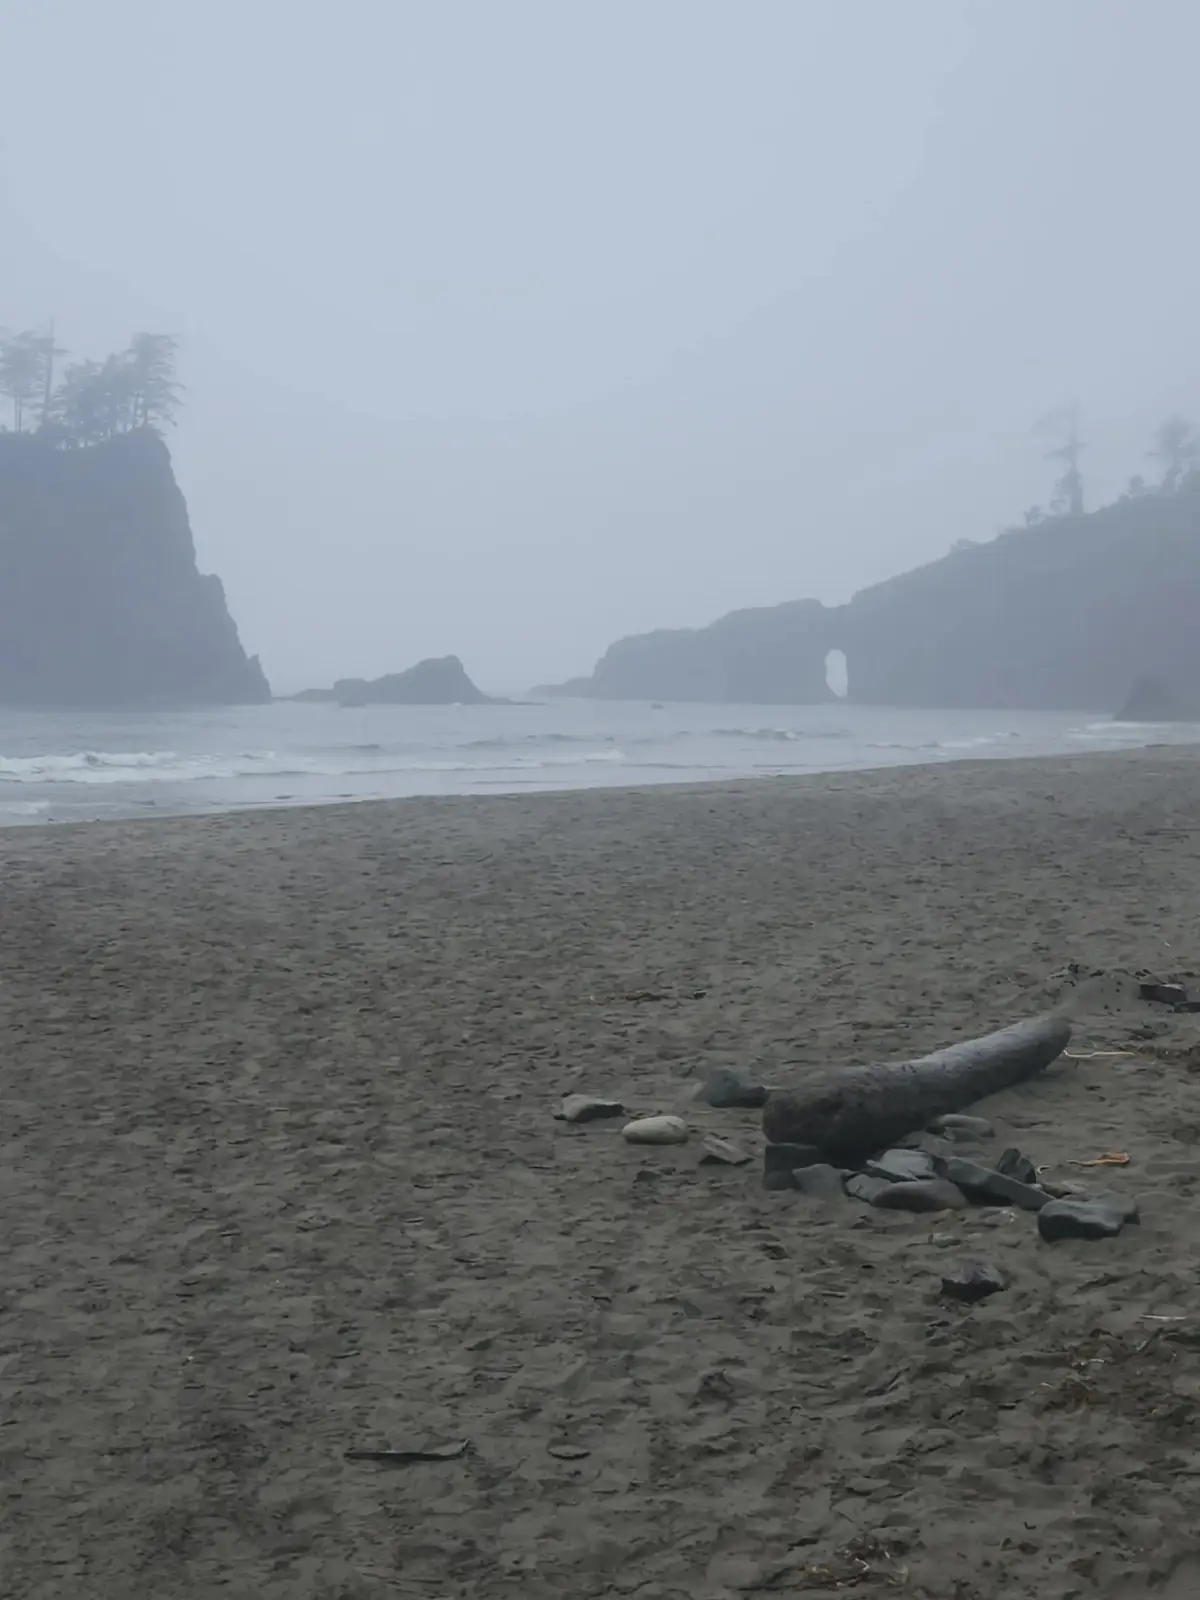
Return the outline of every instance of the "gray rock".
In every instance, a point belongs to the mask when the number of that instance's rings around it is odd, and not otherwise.
[[[947,1297],[966,1304],[975,1304],[1007,1288],[1007,1280],[997,1267],[988,1262],[966,1262],[942,1277],[942,1293]]]
[[[961,1138],[966,1139],[987,1140],[994,1137],[994,1128],[986,1119],[962,1114],[949,1114],[936,1118],[930,1126],[932,1132],[946,1133],[957,1140]]]
[[[1186,989],[1181,984],[1153,981],[1140,982],[1139,989],[1140,998],[1153,1002],[1176,1005],[1185,1004],[1188,998]]]
[[[1058,1199],[1050,1201],[1041,1211],[1038,1218],[1039,1235],[1047,1242],[1055,1242],[1065,1239],[1098,1239],[1117,1235],[1126,1223],[1136,1223],[1140,1220],[1136,1204],[1107,1196],[1090,1200],[1076,1199]]]
[[[736,1144],[729,1140],[713,1135],[707,1135],[703,1140],[700,1164],[708,1165],[715,1164],[734,1166],[746,1165],[751,1157]]]
[[[798,1187],[795,1180],[796,1176],[794,1169],[768,1169],[764,1171],[763,1180],[763,1189],[769,1192],[794,1191]]]
[[[710,1073],[700,1086],[696,1094],[696,1101],[720,1109],[742,1108],[747,1109],[761,1108],[767,1100],[768,1090],[762,1086],[747,1083],[732,1071],[721,1069]]]
[[[916,1181],[937,1178],[939,1169],[934,1157],[921,1149],[893,1148],[886,1151],[866,1163],[864,1170],[871,1175],[895,1182]]]
[[[942,1175],[958,1186],[971,1200],[988,1204],[1017,1207],[1029,1211],[1039,1211],[1050,1201],[1050,1196],[1040,1186],[1028,1184],[977,1163],[956,1156],[942,1163]]]
[[[827,1164],[819,1163],[794,1170],[790,1175],[794,1187],[811,1197],[824,1200],[845,1199],[845,1192],[841,1171]]]
[[[789,1171],[823,1162],[823,1155],[813,1146],[780,1143],[767,1145],[764,1149],[764,1172],[777,1171]]]
[[[625,1113],[625,1106],[618,1101],[599,1098],[581,1094],[573,1094],[565,1097],[555,1119],[572,1123],[584,1123],[600,1119],[616,1117]]]
[[[953,1183],[943,1178],[933,1178],[890,1183],[872,1198],[871,1204],[878,1208],[926,1213],[965,1208],[967,1201],[961,1190]]]
[[[847,1195],[872,1204],[877,1196],[893,1186],[891,1181],[864,1173],[856,1173],[846,1180],[844,1187]]]
[[[648,1116],[630,1122],[622,1129],[622,1137],[629,1143],[648,1145],[674,1145],[686,1143],[689,1136],[687,1125],[681,1118],[671,1115]]]
[[[995,1163],[995,1170],[1002,1175],[1009,1177],[1028,1185],[1037,1185],[1037,1170],[1035,1164],[1018,1149],[1013,1146],[1005,1149]]]

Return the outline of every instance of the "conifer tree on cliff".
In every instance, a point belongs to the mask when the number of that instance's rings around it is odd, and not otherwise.
[[[12,335],[0,337],[0,392],[12,402],[13,431],[24,432],[28,410],[35,406],[43,390],[43,372],[44,356],[41,347],[41,337],[32,331],[27,330]]]
[[[144,332],[135,335],[126,354],[133,396],[133,426],[149,426],[157,429],[174,424],[175,414],[181,401],[182,389],[176,378],[177,341],[169,335]]]
[[[1149,454],[1161,464],[1162,470],[1160,485],[1163,492],[1169,494],[1175,493],[1188,473],[1200,463],[1200,444],[1194,426],[1183,416],[1177,414],[1170,417],[1156,430],[1154,448]]]

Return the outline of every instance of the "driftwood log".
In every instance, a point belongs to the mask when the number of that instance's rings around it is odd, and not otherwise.
[[[772,1093],[763,1110],[763,1129],[770,1142],[815,1146],[833,1164],[852,1165],[911,1134],[926,1129],[935,1117],[961,1111],[980,1099],[1032,1077],[1060,1055],[1071,1038],[1071,1023],[1064,1017],[1054,1014],[1019,1023],[981,1038],[966,1041],[913,1061],[854,1067],[823,1078],[793,1093]]]

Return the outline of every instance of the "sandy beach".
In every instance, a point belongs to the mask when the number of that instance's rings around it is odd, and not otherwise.
[[[0,834],[0,1224],[0,1587],[6,1597],[255,1596],[262,1600],[633,1598],[711,1600],[745,1594],[1040,1600],[1200,1593],[1200,1292],[1200,1021],[1132,998],[1128,974],[1200,975],[1200,752],[1154,749],[1126,756],[949,766],[715,787],[382,804]],[[1095,1183],[1139,1203],[1142,1221],[1111,1240],[1044,1245],[1029,1214],[900,1215],[762,1190],[760,1115],[692,1107],[687,1090],[715,1066],[787,1086],[826,1066],[911,1055],[1043,1010],[1068,994],[1070,963],[1094,973],[1068,1060],[983,1106],[997,1137],[1065,1179],[1104,1151],[1130,1156]],[[694,1132],[686,1147],[639,1150],[622,1143],[619,1120],[575,1128],[553,1120],[562,1095],[615,1095],[635,1112],[683,1110]],[[982,1257],[1002,1267],[1010,1287],[973,1309],[941,1297],[947,1265]],[[446,1458],[398,1466],[346,1459],[346,1450],[464,1445]],[[743,1168],[699,1164],[704,1133],[731,1137],[754,1158]]]

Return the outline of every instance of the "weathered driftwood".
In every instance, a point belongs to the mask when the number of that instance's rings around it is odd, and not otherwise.
[[[1061,1015],[1049,1015],[1019,1023],[984,1037],[963,1042],[914,1061],[849,1068],[792,1093],[772,1093],[763,1110],[763,1128],[770,1142],[816,1146],[829,1161],[851,1166],[908,1135],[927,1128],[936,1117],[960,1111],[987,1096],[1032,1077],[1060,1055],[1071,1038],[1071,1023]]]

